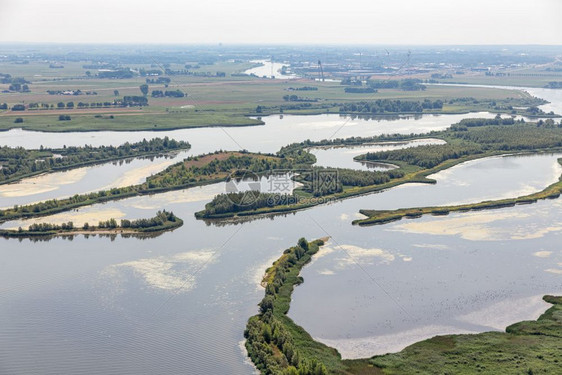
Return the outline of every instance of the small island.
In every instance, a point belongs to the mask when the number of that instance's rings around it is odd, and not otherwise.
[[[20,227],[16,230],[0,229],[0,236],[7,238],[28,238],[41,237],[64,236],[83,234],[83,235],[104,234],[129,234],[150,233],[163,232],[173,230],[183,225],[183,220],[174,215],[174,213],[163,210],[157,213],[155,217],[144,219],[139,219],[133,220],[123,219],[119,222],[114,218],[104,221],[100,221],[97,226],[86,223],[79,227],[75,226],[73,222],[62,223],[61,225],[46,223],[31,224],[26,230]]]

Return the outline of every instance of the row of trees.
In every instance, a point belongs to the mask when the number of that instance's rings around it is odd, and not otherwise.
[[[72,221],[70,221],[66,223],[62,223],[61,225],[46,223],[35,223],[29,226],[28,231],[33,232],[50,232],[64,230],[72,230],[74,229],[74,225]]]
[[[26,78],[20,77],[13,77],[9,74],[0,73],[0,83],[5,84],[17,84],[21,85],[28,84],[31,83],[25,79]]]
[[[166,91],[158,90],[153,90],[151,94],[151,96],[155,98],[168,97],[179,97],[177,98],[185,97],[185,93],[178,89],[179,90],[164,90]]]
[[[100,221],[98,224],[98,228],[105,229],[114,229],[118,228],[129,229],[143,229],[159,227],[163,227],[167,222],[175,223],[178,219],[173,213],[165,210],[157,212],[156,216],[148,219],[143,218],[135,220],[122,219],[119,225],[114,218],[104,221]]]
[[[315,98],[313,98],[301,97],[293,94],[291,95],[284,95],[283,98],[284,101],[295,102],[316,102],[319,100]]]
[[[164,226],[168,222],[176,223],[177,217],[171,212],[165,211],[167,210],[158,211],[155,217],[149,219],[145,219],[129,220],[125,219],[121,220],[121,227],[123,228],[142,229],[158,227]]]
[[[443,101],[439,100],[432,101],[427,99],[422,102],[418,101],[414,101],[385,99],[380,99],[372,101],[365,101],[349,103],[345,103],[340,106],[340,113],[358,113],[381,114],[412,113],[422,113],[424,109],[442,109],[443,105]]]
[[[143,96],[124,96],[123,99],[118,99],[111,102],[107,101],[103,102],[90,103],[86,102],[78,102],[76,106],[74,101],[65,102],[59,102],[55,105],[46,103],[32,102],[27,105],[27,108],[32,109],[39,109],[43,110],[54,109],[94,108],[124,107],[141,106],[148,106],[148,99]],[[22,111],[26,110],[26,106],[23,104],[15,104],[12,108],[13,111]],[[8,109],[8,105],[4,102],[0,107],[0,109]],[[172,97],[174,94],[170,94]]]
[[[290,87],[286,89],[289,91],[318,91],[318,87],[310,86],[304,86],[302,87]]]
[[[144,139],[140,142],[132,143],[128,142],[117,147],[111,146],[92,147],[87,145],[83,147],[65,147],[61,149],[50,149],[28,150],[21,147],[15,148],[4,146],[0,148],[0,183],[10,180],[48,171],[71,168],[106,161],[139,156],[189,148],[189,142],[179,141],[166,137],[164,138],[155,138],[148,141]],[[67,120],[70,116],[62,115],[61,120]]]
[[[375,93],[378,91],[377,90],[371,87],[347,87],[343,90],[347,93]]]
[[[97,229],[114,229],[118,228],[143,229],[161,227],[168,223],[174,223],[178,221],[178,218],[171,212],[164,210],[157,212],[156,216],[152,218],[146,219],[129,220],[125,219],[121,220],[121,224],[118,224],[117,220],[113,218],[98,223]],[[64,231],[70,231],[75,229],[74,223],[70,221],[60,225],[48,223],[37,223],[31,224],[28,228],[28,232],[40,233]],[[89,223],[85,223],[82,227],[83,230],[95,230],[97,227],[90,226]],[[19,233],[24,231],[20,228]]]
[[[46,92],[50,95],[70,95],[77,96],[85,94],[88,95],[98,95],[98,93],[94,91],[88,91],[84,92],[79,89],[75,90],[47,90]]]
[[[367,80],[367,86],[376,89],[400,89],[406,91],[416,91],[425,90],[426,86],[422,84],[422,81],[418,79],[405,79],[401,80]]]
[[[364,154],[364,160],[375,160],[401,161],[424,168],[431,168],[449,159],[457,159],[463,156],[485,152],[479,144],[470,143],[448,144],[439,145],[427,145],[402,149],[370,153]]]
[[[27,84],[13,83],[11,85],[10,83],[9,89],[10,91],[23,92],[30,92],[29,86]]]
[[[245,345],[252,361],[262,374],[273,375],[328,375],[327,367],[316,358],[309,356],[309,351],[299,346],[308,344],[296,340],[293,336],[293,330],[303,330],[296,326],[286,315],[292,291],[295,285],[303,280],[297,276],[300,270],[318,250],[317,245],[311,245],[302,237],[298,242],[298,245],[286,250],[281,258],[275,262],[273,267],[268,270],[268,274],[274,276],[266,285],[265,295],[260,304],[260,314],[249,319],[244,334],[247,341]]]

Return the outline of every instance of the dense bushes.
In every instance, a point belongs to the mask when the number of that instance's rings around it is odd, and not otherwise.
[[[177,164],[169,167],[165,170],[146,179],[150,188],[163,188],[197,182],[210,177],[225,177],[231,173],[238,170],[243,170],[250,171],[257,174],[267,174],[272,172],[292,169],[304,166],[308,166],[315,162],[315,156],[303,150],[280,157],[263,154],[251,154],[244,152],[232,153],[226,158],[222,158],[224,152],[218,151],[212,154],[202,155],[186,159],[184,163]],[[206,158],[211,158],[209,162],[202,165],[189,165],[190,162],[197,161]],[[218,155],[214,158],[213,159],[213,155]]]
[[[167,222],[175,223],[178,219],[172,212],[168,212],[165,210],[159,211],[155,217],[149,219],[145,219],[129,220],[125,219],[121,220],[121,228],[142,229],[164,226]]]
[[[220,194],[214,197],[210,202],[205,205],[205,210],[197,214],[197,216],[205,218],[219,215],[230,214],[267,207],[272,207],[282,205],[296,204],[298,202],[296,197],[290,194],[261,193],[257,192],[248,192],[226,193]]]
[[[319,357],[325,355],[337,357],[330,349],[313,341],[302,328],[295,325],[293,321],[286,316],[293,288],[303,280],[298,275],[301,269],[318,250],[318,246],[322,245],[323,241],[317,241],[309,244],[303,237],[296,246],[286,250],[279,260],[267,271],[267,280],[265,296],[260,303],[260,314],[249,319],[244,335],[247,341],[245,345],[252,361],[262,374],[273,375],[321,375],[328,374],[328,370]],[[316,354],[318,350],[326,352],[316,356],[309,352],[311,348],[305,347],[301,339],[303,334],[317,347]]]
[[[540,122],[536,124],[516,124],[508,128],[497,126],[487,126],[474,128],[470,128],[466,131],[460,131],[451,133],[452,136],[466,141],[475,142],[480,144],[487,149],[504,151],[521,150],[530,150],[557,147],[562,147],[562,129],[552,122],[552,125],[543,124],[539,126]]]
[[[503,118],[499,115],[492,119],[481,118],[463,119],[457,124],[452,125],[450,129],[460,131],[473,127],[479,127],[493,125],[513,125],[517,123],[524,123],[524,120],[517,121],[511,117],[507,118]]]
[[[466,155],[482,153],[482,147],[476,144],[462,143],[458,144],[428,145],[410,148],[396,150],[368,153],[364,155],[364,160],[382,160],[401,161],[424,168],[432,168],[445,161],[451,159],[457,159]]]
[[[424,109],[440,109],[444,106],[442,100],[431,101],[427,100],[423,102],[417,101],[382,99],[371,101],[364,101],[352,103],[345,103],[340,106],[340,112],[345,113],[355,113],[378,114],[386,114],[390,113],[394,114],[399,113],[422,113]]]
[[[511,118],[504,119],[498,117],[491,119],[466,119],[452,126],[449,130],[432,133],[431,136],[438,136],[450,142],[443,145],[429,145],[410,148],[372,153],[368,153],[361,158],[364,160],[380,160],[401,161],[424,168],[431,168],[449,159],[457,159],[464,156],[489,152],[536,150],[562,147],[562,127],[551,120],[529,123]]]
[[[403,177],[404,173],[400,170],[392,170],[383,172],[373,171],[363,171],[348,169],[332,169],[321,167],[315,167],[300,171],[296,180],[304,185],[298,189],[315,197],[323,197],[344,192],[344,187],[355,186],[361,187],[381,185],[389,182],[393,179]],[[196,216],[202,218],[228,216],[239,213],[266,208],[270,208],[282,206],[297,205],[307,199],[298,194],[285,194],[254,191],[250,192],[225,193],[215,196],[210,202],[205,205],[205,210],[198,212]]]

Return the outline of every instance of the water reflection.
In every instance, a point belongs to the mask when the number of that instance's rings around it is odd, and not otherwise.
[[[187,157],[189,152],[183,151],[156,157],[149,157],[128,159],[60,172],[49,173],[30,178],[24,179],[17,183],[0,185],[0,208],[4,208],[39,202],[44,200],[65,198],[74,195],[143,183],[146,178]]]
[[[193,218],[209,199],[226,188],[220,184],[122,200],[76,210],[76,215],[115,210],[131,218],[152,216],[156,208],[171,210],[185,221],[183,227],[147,241],[131,238],[73,237],[72,242],[58,237],[42,242],[0,240],[0,295],[0,369],[9,374],[98,372],[112,374],[195,373],[224,374],[251,374],[254,370],[239,347],[247,318],[255,314],[263,292],[257,284],[266,267],[297,239],[333,236],[330,243],[303,272],[305,283],[296,289],[290,315],[314,336],[338,348],[345,356],[364,355],[393,350],[438,333],[473,332],[499,328],[518,320],[535,318],[544,308],[539,296],[546,293],[561,294],[562,253],[558,245],[562,234],[561,199],[471,215],[472,225],[479,225],[480,236],[471,236],[465,227],[457,223],[455,232],[442,233],[454,221],[466,214],[403,221],[386,226],[363,228],[349,225],[361,208],[394,208],[490,199],[542,188],[562,174],[554,154],[512,158],[496,158],[466,163],[436,176],[437,185],[410,185],[289,214],[267,217],[234,225],[211,225]],[[339,116],[286,116],[282,119],[268,117],[266,127],[226,129],[240,144],[253,151],[273,152],[289,142],[328,138],[343,124]],[[63,136],[11,130],[2,134],[1,142],[29,147],[91,144],[117,144],[154,135],[150,133],[70,133]],[[417,132],[442,129],[464,117],[476,117],[480,114],[389,121],[352,120],[339,131],[338,137]],[[219,129],[191,129],[165,133],[171,137],[190,140],[194,154],[238,147]],[[419,223],[417,228],[399,226]]]
[[[360,170],[375,170],[382,171],[396,168],[393,164],[374,162],[362,162],[354,160],[355,157],[369,152],[376,152],[393,150],[428,145],[434,145],[447,143],[439,139],[426,138],[405,142],[385,142],[366,144],[355,146],[335,146],[313,147],[308,150],[315,155],[317,159],[316,165],[320,166],[336,168],[346,168]]]
[[[176,373],[188,370],[195,373],[253,373],[239,346],[247,318],[255,313],[263,292],[256,283],[269,263],[300,237],[316,238],[332,235],[331,253],[318,256],[304,271],[305,284],[296,289],[290,315],[314,335],[347,353],[345,343],[360,345],[366,353],[379,350],[361,341],[381,343],[380,350],[392,350],[437,332],[482,331],[500,323],[489,321],[475,322],[476,312],[503,302],[510,307],[512,298],[529,298],[538,294],[560,292],[560,275],[546,270],[561,270],[562,255],[557,245],[561,231],[546,231],[542,237],[523,240],[505,238],[500,241],[467,240],[455,234],[447,235],[398,230],[402,224],[462,218],[462,214],[439,218],[430,217],[386,226],[363,228],[349,225],[359,208],[396,207],[417,201],[420,186],[407,186],[273,218],[268,217],[237,225],[211,226],[192,217],[224,183],[182,191],[132,198],[81,209],[77,213],[99,210],[117,210],[132,218],[152,216],[155,207],[169,209],[184,220],[184,227],[147,241],[116,236],[111,243],[106,238],[77,236],[71,241],[55,238],[47,242],[1,241],[0,252],[5,265],[0,273],[0,288],[5,302],[0,305],[0,350],[0,362],[9,373],[41,373],[46,368],[61,372],[77,372],[95,365],[100,372],[125,374]],[[508,162],[507,177],[498,176],[497,186],[482,190],[501,195],[515,180],[510,174],[521,176],[536,170],[543,184],[557,157],[531,156],[506,160],[486,159],[478,168],[467,162],[448,178],[461,182],[464,175],[470,183],[484,171],[493,176]],[[517,236],[557,225],[561,222],[559,200],[501,210],[509,217],[480,225],[508,228]],[[520,317],[533,318],[530,308],[518,313],[496,310],[509,323]],[[448,194],[436,194],[443,201],[460,199],[453,186]],[[538,251],[552,252],[548,258],[532,255]],[[432,187],[446,185],[447,178]],[[38,361],[27,361],[30,354]],[[484,220],[474,215],[473,222]],[[529,227],[526,233],[517,229]],[[122,358],[135,358],[129,363]]]
[[[117,237],[128,238],[132,238],[144,240],[152,239],[163,235],[167,231],[160,231],[162,232],[132,233],[90,233],[68,234],[46,235],[35,235],[31,237],[21,237],[3,238],[6,240],[16,240],[21,243],[26,241],[33,242],[44,242],[59,238],[63,240],[72,241],[76,238],[83,236],[84,239],[94,238],[96,237],[110,239],[111,243],[115,241]],[[175,228],[170,231],[176,230]]]

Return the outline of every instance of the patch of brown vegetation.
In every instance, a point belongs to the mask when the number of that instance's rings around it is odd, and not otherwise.
[[[272,159],[276,157],[265,155],[244,153],[233,151],[227,151],[225,152],[220,152],[220,153],[201,156],[198,157],[197,160],[193,159],[185,161],[184,164],[186,168],[195,167],[200,167],[210,163],[214,160],[218,160],[220,161],[225,160],[232,156],[238,157],[245,156],[251,156],[255,158],[262,159]]]

